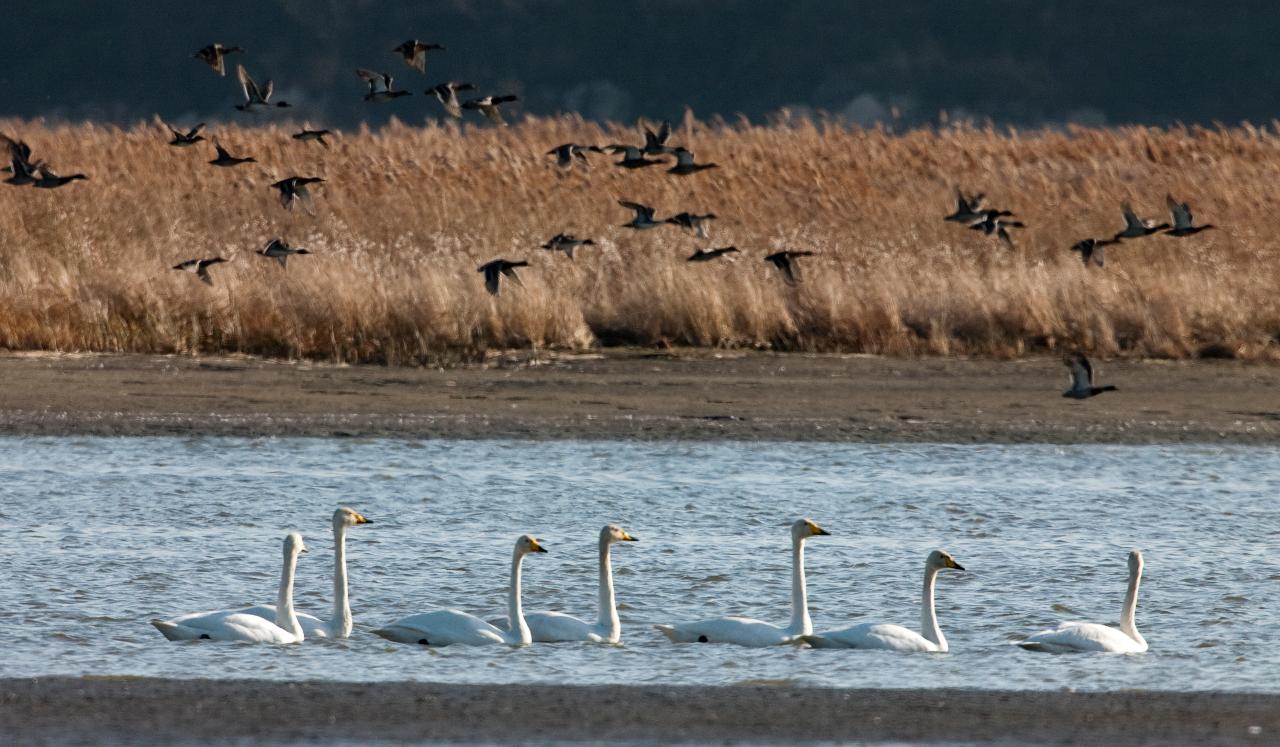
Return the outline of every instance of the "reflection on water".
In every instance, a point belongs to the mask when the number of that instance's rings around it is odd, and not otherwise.
[[[1275,690],[1280,638],[1274,626],[1280,570],[1280,452],[1264,448],[575,442],[0,438],[1,626],[7,633],[0,676],[101,673],[170,676],[506,682],[770,684],[866,687],[1113,688]],[[788,521],[806,514],[834,533],[809,542],[807,560],[812,617],[818,629],[868,620],[918,625],[920,576],[927,551],[942,546],[969,570],[943,573],[938,590],[939,618],[953,650],[948,656],[669,644],[651,625],[737,612],[785,624],[789,597]],[[451,605],[488,617],[503,614],[510,547],[517,533],[532,532],[552,551],[526,561],[525,608],[554,608],[595,619],[595,534],[605,522],[620,522],[642,541],[614,549],[624,647],[570,644],[426,650],[386,643],[366,631],[405,614]],[[330,513],[348,503],[377,522],[352,529],[348,551],[357,633],[350,639],[284,646],[166,642],[147,622],[151,617],[274,600],[281,537],[290,528],[303,532],[311,549],[299,565],[298,608],[327,617],[331,596]],[[1153,649],[1143,656],[1048,656],[1022,652],[1009,642],[1066,618],[1116,623],[1126,580],[1125,553],[1132,546],[1147,551],[1138,623]]]

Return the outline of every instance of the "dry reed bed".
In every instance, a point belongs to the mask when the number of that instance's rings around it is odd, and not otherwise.
[[[0,130],[23,139],[62,173],[84,171],[91,179],[57,190],[0,188],[0,348],[140,352],[227,352],[397,364],[471,359],[497,347],[582,348],[598,344],[736,346],[871,353],[1009,356],[1076,346],[1099,353],[1178,358],[1210,353],[1253,359],[1280,359],[1280,225],[1271,195],[1280,172],[1280,135],[1273,129],[1123,129],[1012,133],[963,128],[894,134],[792,122],[761,126],[685,121],[673,138],[722,168],[681,179],[656,168],[630,173],[595,155],[591,168],[560,173],[544,151],[562,142],[635,141],[634,129],[563,119],[529,119],[508,129],[399,126],[339,134],[330,149],[289,139],[290,125],[210,128],[233,153],[254,155],[259,162],[229,170],[209,166],[213,146],[171,148],[155,123],[127,128],[7,121]],[[1165,192],[1190,200],[1198,221],[1222,227],[1190,238],[1152,237],[1109,248],[1106,270],[1086,269],[1068,248],[1077,238],[1108,236],[1122,226],[1118,205],[1130,200],[1143,215],[1165,219]],[[1030,224],[1013,250],[940,217],[951,210],[954,185],[986,192],[992,204],[1013,209]],[[645,201],[665,216],[684,210],[717,212],[711,241],[700,241],[672,226],[640,232],[618,227],[631,217],[614,199]],[[312,215],[282,209],[268,183],[294,173],[325,176]],[[495,257],[530,259],[522,288],[507,286],[497,299],[486,295],[476,266]],[[781,247],[814,249],[798,288],[788,288],[762,256]],[[287,271],[251,252],[277,234],[316,253],[291,260]],[[214,288],[168,268],[181,259],[236,254],[235,262],[213,268]],[[597,239],[573,261],[535,248],[560,230]],[[731,262],[685,263],[693,248],[732,244],[745,251]]]

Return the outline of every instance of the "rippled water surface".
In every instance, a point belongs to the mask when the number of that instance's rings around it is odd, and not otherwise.
[[[575,442],[0,438],[0,625],[4,638],[0,676],[75,674],[485,682],[770,684],[866,687],[1115,688],[1278,690],[1280,600],[1280,451],[1260,448]],[[789,600],[788,521],[809,515],[834,534],[810,541],[807,554],[811,611],[817,629],[869,620],[917,625],[923,558],[934,547],[948,548],[968,570],[941,576],[938,611],[953,652],[933,655],[670,644],[650,624],[737,613],[786,624]],[[612,520],[642,539],[614,552],[625,646],[566,644],[431,650],[388,643],[366,631],[405,614],[453,605],[487,617],[504,614],[509,554],[518,533],[535,532],[551,550],[526,561],[525,608],[556,609],[595,618],[595,534]],[[301,530],[311,549],[299,564],[298,607],[327,618],[331,594],[331,511],[347,503],[376,521],[351,530],[348,553],[357,630],[350,640],[285,646],[166,641],[147,623],[153,617],[274,600],[282,534]],[[1152,649],[1140,656],[1054,656],[1022,652],[1009,642],[1066,618],[1116,623],[1126,580],[1125,553],[1143,547],[1147,563],[1137,620]]]

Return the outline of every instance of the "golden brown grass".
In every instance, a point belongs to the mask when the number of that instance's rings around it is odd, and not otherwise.
[[[255,155],[259,162],[229,170],[209,166],[213,146],[171,148],[155,124],[128,128],[5,121],[0,130],[25,140],[61,172],[84,171],[92,179],[57,190],[0,187],[0,348],[148,352],[226,352],[400,364],[472,358],[494,347],[582,348],[598,344],[737,346],[915,355],[977,354],[1003,357],[1076,346],[1099,353],[1180,358],[1209,351],[1252,359],[1280,358],[1280,221],[1272,198],[1280,171],[1280,135],[1273,129],[1122,129],[1012,134],[965,128],[895,135],[794,122],[752,126],[685,121],[673,138],[722,168],[682,179],[653,169],[629,173],[594,155],[591,169],[560,173],[544,151],[565,141],[604,143],[635,140],[634,130],[563,119],[531,119],[508,129],[402,126],[340,134],[330,149],[289,139],[290,126],[210,128],[234,153]],[[1068,247],[1079,238],[1108,236],[1122,226],[1118,205],[1130,200],[1143,215],[1166,219],[1165,192],[1190,201],[1198,219],[1222,227],[1190,238],[1152,237],[1109,248],[1106,270],[1086,269]],[[940,217],[950,212],[955,185],[987,192],[991,203],[1014,210],[1030,224],[1013,250]],[[685,210],[718,213],[710,241],[698,241],[673,226],[638,233],[618,226],[630,218],[616,197],[652,204],[661,217]],[[283,211],[268,183],[294,173],[326,176],[312,214]],[[522,289],[507,285],[497,299],[486,294],[476,266],[497,256],[530,259]],[[798,288],[788,288],[762,256],[781,247],[813,249]],[[291,260],[287,271],[251,252],[277,234],[316,253]],[[214,288],[168,268],[179,260],[216,254],[237,257],[213,270]],[[597,240],[573,261],[536,248],[560,230]],[[732,244],[744,250],[734,261],[687,264],[693,248]]]

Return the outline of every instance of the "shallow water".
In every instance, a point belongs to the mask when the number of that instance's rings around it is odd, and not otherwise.
[[[71,674],[483,682],[763,684],[782,686],[1277,690],[1280,636],[1274,624],[1280,580],[1280,451],[1245,447],[1104,447],[596,442],[2,438],[0,442],[1,624],[5,640],[0,676]],[[786,624],[789,599],[789,520],[810,515],[835,536],[811,539],[806,555],[812,616],[818,630],[869,620],[916,626],[923,558],[934,547],[948,548],[968,571],[944,573],[939,583],[939,615],[953,652],[934,655],[670,644],[650,625],[734,613]],[[606,521],[620,522],[642,540],[614,550],[625,646],[577,644],[426,649],[388,643],[366,631],[405,614],[453,605],[488,617],[503,614],[511,543],[522,532],[536,533],[551,551],[525,561],[525,606],[595,617],[595,534]],[[302,531],[312,551],[300,560],[297,606],[326,618],[331,594],[330,512],[347,503],[377,522],[351,529],[348,557],[357,630],[351,640],[286,646],[165,641],[147,622],[153,617],[274,600],[283,533]],[[1116,623],[1126,580],[1125,553],[1132,546],[1147,552],[1138,623],[1152,649],[1142,656],[1055,656],[1023,652],[1009,642],[1067,618]]]

